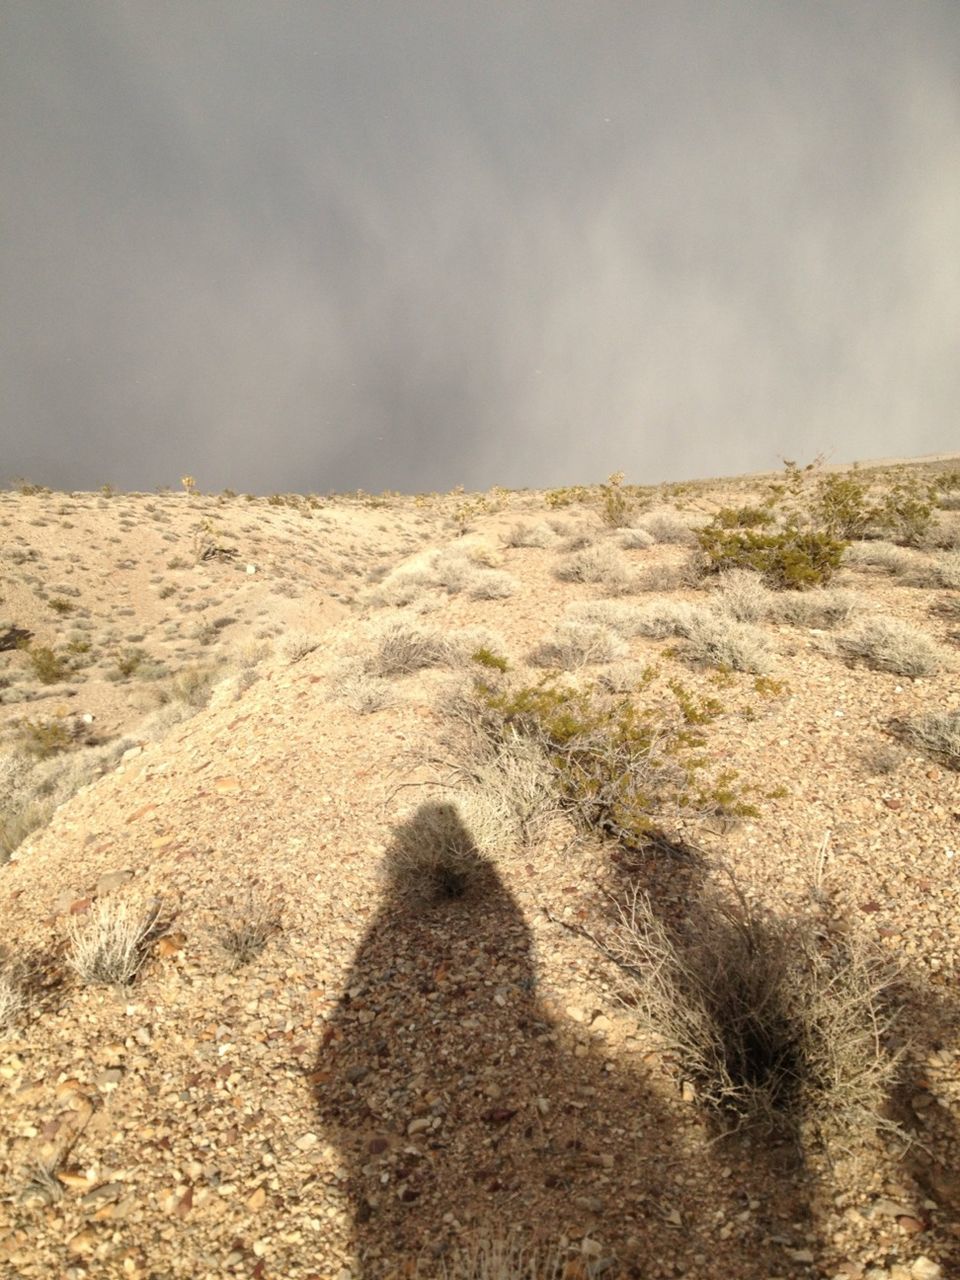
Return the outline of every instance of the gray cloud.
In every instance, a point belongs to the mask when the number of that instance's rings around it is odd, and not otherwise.
[[[255,490],[536,485],[597,479],[619,466],[637,481],[754,469],[828,449],[838,459],[956,448],[960,382],[960,11],[952,0],[905,6],[894,0],[697,3],[403,4],[167,0],[162,6],[125,0],[7,4],[0,75],[4,218],[0,424],[4,470],[72,488],[111,481],[146,489],[192,471],[204,487]]]

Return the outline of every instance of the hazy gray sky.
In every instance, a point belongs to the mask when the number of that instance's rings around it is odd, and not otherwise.
[[[3,0],[0,4],[0,198],[3,204],[0,292],[0,480],[21,474],[60,487],[153,488],[192,472],[204,489],[297,490],[535,486],[600,479],[619,466],[638,482],[767,468],[826,449],[837,460],[960,448],[960,4],[955,0],[436,0],[161,0]]]

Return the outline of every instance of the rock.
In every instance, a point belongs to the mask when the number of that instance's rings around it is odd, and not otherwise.
[[[120,1199],[125,1189],[125,1184],[118,1182],[111,1182],[100,1185],[80,1197],[80,1204],[86,1209],[95,1209]]]
[[[251,1194],[247,1201],[247,1208],[252,1212],[259,1212],[264,1206],[266,1202],[266,1192],[261,1185]]]
[[[67,1243],[67,1250],[73,1254],[83,1254],[92,1251],[95,1246],[97,1237],[95,1232],[90,1229],[85,1229],[73,1236]]]
[[[924,1255],[920,1255],[911,1265],[910,1273],[914,1280],[939,1280],[943,1276],[942,1267]]]
[[[318,1138],[315,1133],[309,1132],[298,1138],[295,1145],[300,1151],[307,1151],[317,1145]]]
[[[135,872],[131,869],[122,869],[100,875],[96,883],[96,892],[98,896],[103,896],[124,885],[134,878]]]
[[[426,1130],[430,1127],[431,1121],[429,1117],[420,1117],[411,1121],[407,1127],[407,1133],[409,1137]]]
[[[580,1008],[576,1006],[567,1006],[565,1011],[567,1016],[573,1021],[581,1024],[586,1022],[587,1016],[585,1012]]]
[[[219,777],[214,780],[214,788],[218,795],[230,795],[239,793],[241,789],[240,779],[235,776]]]
[[[116,1088],[123,1077],[123,1069],[115,1067],[107,1069],[98,1075],[95,1082],[98,1089],[102,1092],[109,1092]]]
[[[899,1215],[896,1220],[901,1229],[910,1234],[916,1234],[925,1231],[925,1224],[919,1219],[912,1215]]]

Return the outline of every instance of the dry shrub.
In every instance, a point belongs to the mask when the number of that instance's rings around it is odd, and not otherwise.
[[[229,917],[219,933],[220,945],[231,960],[231,966],[234,971],[250,963],[262,953],[268,942],[281,928],[280,912],[277,902],[271,897],[262,897],[250,891],[239,904],[229,903]]]
[[[673,931],[659,917],[649,898],[637,891],[620,908],[610,948],[625,977],[621,999],[638,1014],[646,1030],[659,1039],[710,1110],[734,1123],[793,1129],[810,1122],[826,1134],[869,1134],[880,1124],[886,1093],[896,1076],[898,1059],[885,1043],[893,1018],[887,1007],[894,974],[863,942],[829,937],[811,920],[780,918],[749,901],[734,885],[732,893],[715,893],[700,900],[680,927]]]
[[[303,631],[293,631],[285,639],[283,645],[283,654],[291,665],[300,661],[318,648],[321,643],[321,636]]]
[[[134,979],[145,961],[152,944],[160,935],[161,902],[156,899],[146,903],[135,898],[109,897],[98,901],[86,917],[72,917],[68,924],[67,962],[84,983],[126,986]]]
[[[623,641],[615,632],[600,624],[567,620],[557,624],[551,636],[531,654],[530,661],[535,665],[570,670],[593,664],[606,663],[623,657],[627,651]]]
[[[815,629],[830,629],[848,620],[863,605],[862,597],[854,592],[830,588],[819,588],[807,592],[776,595],[771,614],[772,620],[790,625]]]
[[[777,596],[766,585],[761,575],[750,570],[734,569],[719,575],[715,605],[718,612],[739,622],[755,623],[764,620],[770,613]]]
[[[631,578],[628,564],[614,547],[607,543],[602,543],[585,547],[568,555],[555,566],[554,574],[560,581],[599,584],[616,591],[625,590]]]
[[[683,635],[687,642],[684,656],[709,665],[756,674],[764,674],[772,668],[772,657],[767,636],[760,628],[703,610],[697,610]]]
[[[489,876],[489,865],[454,803],[433,801],[422,804],[410,817],[396,827],[385,860],[385,871],[392,888],[402,895],[424,905],[467,897],[480,889]]]
[[[386,624],[375,637],[375,651],[367,656],[365,667],[368,674],[384,677],[405,674],[449,663],[455,656],[448,640],[438,631],[418,627],[399,619]]]
[[[590,600],[573,603],[567,610],[567,618],[573,622],[603,626],[623,637],[644,634],[642,621],[644,614],[638,606],[610,600]]]
[[[530,1245],[515,1238],[495,1238],[480,1240],[459,1250],[450,1261],[444,1262],[442,1272],[443,1280],[563,1280],[563,1276],[588,1275],[577,1265],[576,1270],[565,1268],[562,1251],[558,1247]]]
[[[836,643],[840,652],[849,659],[862,661],[872,668],[910,677],[931,675],[940,669],[940,656],[936,645],[924,632],[896,618],[878,616],[863,620],[851,630],[837,637]]]
[[[531,525],[519,522],[512,526],[504,536],[504,545],[513,548],[522,548],[526,547],[545,548],[555,542],[557,535],[545,524]]]
[[[895,576],[907,575],[915,568],[917,561],[915,555],[901,546],[883,540],[868,542],[856,542],[847,547],[843,563],[858,568],[874,568]]]
[[[476,600],[491,600],[508,598],[516,593],[518,586],[517,580],[507,573],[495,570],[481,570],[475,572],[474,576],[468,587],[469,598]]]
[[[960,711],[937,711],[902,721],[894,721],[891,728],[898,735],[954,770],[960,770]]]
[[[638,611],[636,623],[639,633],[655,638],[665,638],[672,635],[681,637],[688,642],[683,655],[695,661],[726,668],[760,674],[770,671],[772,661],[769,642],[764,632],[759,628],[705,608],[681,602],[658,601]]]
[[[925,576],[923,585],[952,590],[960,590],[960,550],[949,550],[937,556]]]
[[[18,974],[9,967],[0,972],[0,1036],[12,1029],[21,1018],[27,1007],[27,999],[23,984]]]
[[[694,540],[694,535],[688,524],[669,509],[645,515],[638,523],[638,528],[647,533],[656,543],[665,544],[690,545]]]
[[[632,528],[623,531],[620,538],[620,546],[626,550],[643,550],[647,549],[655,544],[655,537],[644,528]]]

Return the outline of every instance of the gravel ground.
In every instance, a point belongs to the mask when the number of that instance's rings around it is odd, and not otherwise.
[[[941,672],[914,680],[842,662],[825,634],[765,623],[779,685],[690,666],[671,640],[629,639],[630,656],[724,705],[706,732],[713,762],[735,767],[761,813],[741,822],[673,825],[701,857],[623,856],[556,821],[532,847],[504,848],[483,880],[464,898],[424,906],[393,891],[382,866],[399,823],[419,823],[438,798],[449,725],[441,708],[456,674],[436,669],[390,679],[393,704],[363,716],[338,699],[337,651],[368,646],[367,617],[414,616],[449,635],[467,625],[492,628],[518,668],[573,602],[603,598],[602,586],[556,581],[557,547],[502,548],[499,537],[517,514],[485,515],[456,546],[483,546],[522,586],[510,599],[477,600],[428,588],[417,605],[329,617],[320,648],[293,665],[274,658],[255,685],[125,756],[118,769],[77,795],[0,870],[0,895],[8,953],[35,966],[29,1013],[0,1042],[0,1172],[7,1191],[0,1210],[0,1276],[256,1278],[439,1276],[465,1241],[507,1231],[549,1240],[562,1249],[566,1277],[930,1280],[960,1275],[960,912],[960,788],[956,772],[889,738],[889,720],[960,705],[950,623],[928,611],[935,594],[870,571],[844,571],[869,610],[915,623],[943,647]],[[666,919],[680,919],[725,869],[773,912],[808,914],[826,932],[851,930],[900,963],[902,1078],[888,1105],[902,1136],[870,1136],[846,1149],[749,1133],[721,1136],[672,1057],[617,998],[619,973],[593,941],[610,926],[610,893],[640,883]],[[135,981],[122,990],[82,983],[65,963],[67,930],[110,900],[159,898],[163,929]],[[236,969],[221,942],[225,929],[257,912],[280,923],[251,963]],[[678,546],[623,552],[631,566],[666,575],[688,555]],[[674,597],[702,603],[704,593],[680,589]]]

